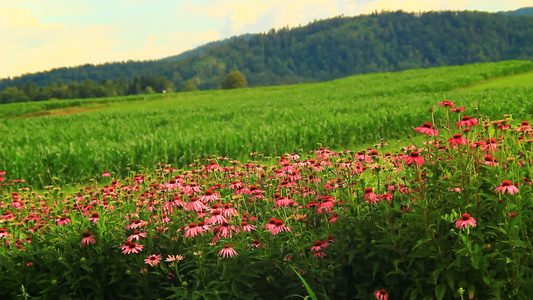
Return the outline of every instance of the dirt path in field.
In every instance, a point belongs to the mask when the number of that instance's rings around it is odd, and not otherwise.
[[[52,110],[42,111],[34,113],[27,114],[22,116],[10,117],[8,118],[27,118],[36,117],[47,116],[68,115],[73,114],[82,113],[93,110],[101,109],[105,106],[99,106],[97,107],[93,107],[77,108],[73,107],[64,109]]]

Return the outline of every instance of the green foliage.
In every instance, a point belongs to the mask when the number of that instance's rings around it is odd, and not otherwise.
[[[407,126],[408,132],[425,137],[425,142],[402,149],[381,145],[367,151],[333,151],[323,147],[309,153],[299,151],[300,158],[293,155],[271,158],[256,156],[253,161],[237,162],[230,158],[211,156],[199,159],[181,170],[159,163],[154,170],[128,174],[128,179],[115,176],[84,183],[71,192],[63,192],[60,187],[49,187],[41,191],[11,186],[10,180],[0,180],[0,278],[2,299],[30,298],[55,299],[84,298],[99,299],[375,299],[376,292],[394,299],[528,299],[533,291],[532,229],[533,195],[533,141],[529,125],[510,116],[495,123],[483,111],[470,106],[464,97],[456,101],[456,109],[465,103],[465,112],[456,113],[433,100],[434,109],[425,111],[425,120],[439,130],[437,136],[426,136]],[[200,235],[187,237],[188,230],[201,221],[205,227]],[[196,211],[191,204],[194,197],[202,198],[209,208]],[[456,123],[474,113],[478,121],[466,127]],[[232,208],[238,212],[225,214],[222,222],[208,222],[221,212]],[[451,142],[459,133],[467,144],[454,146]],[[237,252],[222,258],[221,251],[229,246]],[[135,243],[136,251],[129,253],[127,239]],[[243,230],[246,225],[256,226],[254,230]],[[11,179],[10,174],[1,173],[0,177]],[[159,256],[157,264],[148,257]],[[276,227],[268,229],[272,218]],[[423,159],[418,163],[408,158]]]
[[[227,89],[244,88],[248,86],[248,84],[245,77],[244,76],[240,71],[236,70],[229,73],[221,84],[221,88],[223,89]]]
[[[185,87],[185,91],[198,91],[198,89],[193,79],[191,79],[187,81]]]

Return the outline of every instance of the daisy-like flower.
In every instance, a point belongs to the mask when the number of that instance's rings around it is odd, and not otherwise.
[[[519,132],[521,131],[524,132],[532,131],[532,127],[530,125],[528,121],[523,121],[519,127],[514,130]]]
[[[472,218],[469,214],[465,213],[463,214],[462,214],[461,218],[457,220],[455,224],[456,228],[463,229],[461,228],[466,228],[469,226],[476,227],[477,224],[474,218]]]
[[[424,164],[424,160],[421,156],[420,158],[419,152],[415,151],[412,151],[409,156],[406,157],[406,164],[409,165],[415,163],[421,166],[422,165]]]
[[[498,164],[496,158],[489,154],[484,157],[484,161],[483,164],[489,166],[497,166]]]
[[[130,219],[130,224],[125,226],[124,228],[127,229],[135,229],[143,227],[149,224],[148,223],[148,222],[143,220],[137,219],[132,219],[131,221]]]
[[[468,116],[463,116],[462,119],[462,121],[457,122],[456,127],[460,128],[464,126],[465,127],[477,126],[478,120],[477,118],[472,118]]]
[[[93,222],[95,225],[99,219],[99,213],[95,211],[93,213],[92,211],[91,217],[88,218],[88,220]]]
[[[437,136],[439,132],[438,130],[434,129],[432,124],[428,122],[426,122],[420,127],[415,127],[414,130],[421,133],[425,134],[429,136]]]
[[[291,204],[292,200],[284,197],[282,196],[281,196],[277,198],[276,202],[276,206],[279,207],[287,207]]]
[[[168,255],[166,259],[165,258],[165,262],[175,262],[183,260],[185,257],[186,256],[178,255]]]
[[[501,192],[502,195],[506,193],[506,192],[512,195],[519,192],[519,189],[508,180],[504,180],[501,184],[500,186],[495,189],[495,192]]]
[[[281,220],[276,220],[275,222],[275,226],[276,227],[272,228],[271,233],[272,235],[276,235],[284,231],[289,232],[291,231],[290,227],[284,225],[284,222]]]
[[[231,237],[233,236],[233,232],[237,233],[241,231],[235,226],[233,225],[229,225],[226,221],[225,223],[219,225],[213,228],[213,231],[215,236],[215,240],[217,240],[221,237],[228,238],[226,237]]]
[[[130,241],[136,240],[138,241],[142,238],[146,237],[147,235],[147,233],[141,232],[137,230],[127,238]]]
[[[200,201],[199,200],[197,197],[191,197],[190,201],[187,205],[185,209],[185,210],[190,211],[198,211],[196,212],[202,211],[207,209],[207,206]]]
[[[377,300],[388,300],[388,294],[385,289],[380,289],[375,292],[374,295],[375,296]]]
[[[482,146],[481,150],[483,151],[487,151],[491,150],[496,151],[498,145],[496,140],[493,136],[492,138],[488,138],[485,140],[485,144]]]
[[[81,242],[82,246],[87,245],[95,244],[96,243],[96,239],[95,239],[93,234],[91,232],[87,231],[83,231],[83,237]]]
[[[199,226],[195,223],[190,223],[188,226],[184,235],[184,238],[193,237],[194,237],[199,234],[202,235],[203,235],[203,228]]]
[[[439,106],[445,107],[449,107],[452,108],[456,105],[453,102],[446,100],[445,101],[439,102]]]
[[[239,253],[228,244],[227,244],[219,251],[218,256],[222,256],[224,258],[231,257],[235,257]]]
[[[460,145],[464,145],[468,144],[468,142],[466,138],[465,138],[460,134],[455,134],[452,138],[448,139],[449,144],[452,146]]]
[[[71,222],[72,221],[68,218],[63,216],[63,217],[56,218],[56,220],[55,220],[57,225],[65,225]]]
[[[274,229],[276,225],[276,219],[274,218],[270,218],[268,222],[264,227],[265,230],[272,231],[272,229]]]
[[[111,176],[109,172],[105,171],[100,175],[103,177],[110,177]]]
[[[135,242],[130,241],[126,241],[124,245],[120,246],[120,250],[121,249],[123,254],[139,253],[143,248],[144,246],[140,244],[136,244]]]
[[[365,188],[364,193],[365,191],[364,199],[369,203],[374,204],[378,202],[379,201],[379,197],[374,193],[373,188],[369,187],[367,188]]]
[[[223,216],[221,211],[217,209],[216,209],[211,212],[212,214],[212,215],[209,219],[205,221],[205,224],[211,225],[212,224],[222,224],[228,222],[228,220]]]
[[[464,106],[462,106],[458,108],[455,107],[450,109],[451,112],[454,112],[459,113],[465,111],[465,110]]]
[[[203,202],[211,202],[219,200],[219,198],[218,193],[214,192],[210,189],[207,189],[204,194],[199,196],[199,200]]]
[[[150,265],[150,266],[154,267],[158,265],[162,258],[162,256],[161,255],[151,254],[153,255],[149,255],[144,261],[145,263]]]
[[[313,246],[310,250],[313,252],[318,252],[323,248],[327,247],[330,245],[326,242],[323,242],[319,240],[315,241]]]
[[[313,253],[314,258],[315,257],[322,258],[326,257],[326,254],[323,252],[317,252]]]
[[[0,238],[7,237],[11,236],[12,235],[8,233],[5,228],[0,228]]]
[[[222,211],[222,215],[227,218],[234,216],[239,214],[237,210],[234,208],[233,208],[231,203],[228,203],[224,204],[224,207]]]
[[[242,231],[244,232],[248,232],[255,231],[257,227],[257,226],[249,224],[247,223],[249,222],[243,221],[241,224]]]

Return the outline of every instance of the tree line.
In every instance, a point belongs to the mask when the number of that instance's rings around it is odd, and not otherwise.
[[[285,84],[322,81],[363,73],[391,71],[513,59],[533,60],[533,15],[520,16],[471,11],[449,11],[418,13],[408,13],[397,11],[376,13],[354,17],[339,17],[313,22],[305,26],[275,30],[242,38],[232,38],[223,43],[215,43],[178,60],[134,61],[64,68],[0,80],[1,99],[30,99],[25,101],[40,100],[49,98],[82,97],[89,94],[94,97],[149,92],[145,88],[150,87],[156,92],[161,92],[160,88],[152,84],[144,85],[142,78],[158,78],[163,82],[166,90],[183,91],[197,88],[202,90],[221,88],[227,74],[235,70],[241,70],[250,86]],[[38,97],[34,91],[43,89]]]

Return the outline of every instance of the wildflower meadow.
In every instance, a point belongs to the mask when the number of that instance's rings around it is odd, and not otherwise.
[[[193,160],[184,168],[162,162],[142,171],[130,171],[125,177],[104,169],[97,180],[89,181],[69,191],[53,185],[39,191],[15,180],[9,172],[1,172],[0,209],[0,296],[12,299],[65,299],[69,297],[95,299],[373,299],[528,299],[533,292],[532,229],[533,132],[528,120],[513,119],[512,114],[490,119],[481,108],[439,98],[426,108],[423,121],[407,128],[409,145],[395,148],[382,141],[364,149],[331,150],[324,145],[312,151],[295,151],[270,159],[257,155],[246,161],[224,156],[207,156]]]

